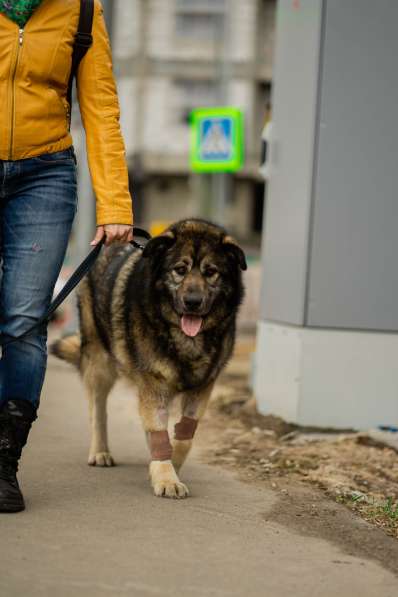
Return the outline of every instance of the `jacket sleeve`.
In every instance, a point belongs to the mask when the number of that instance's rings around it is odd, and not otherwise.
[[[120,113],[116,87],[112,69],[112,62],[110,46],[103,15],[103,10],[99,0],[95,0],[93,27],[93,43],[80,64],[77,77],[78,100],[86,136],[89,168],[96,198],[96,213],[97,225],[110,224],[132,224],[133,220],[131,197],[129,191],[127,166],[124,143],[119,122]]]

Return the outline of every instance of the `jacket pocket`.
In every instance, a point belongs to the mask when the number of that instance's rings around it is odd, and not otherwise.
[[[69,122],[70,112],[69,105],[66,98],[61,97],[58,93],[54,88],[50,87],[51,94],[52,98],[52,103],[51,101],[53,116],[57,118],[61,118],[63,123],[66,125],[66,129],[69,130]]]

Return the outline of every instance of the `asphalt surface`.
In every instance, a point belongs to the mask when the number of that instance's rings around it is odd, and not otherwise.
[[[147,478],[147,452],[143,433],[137,418],[135,401],[131,391],[121,384],[115,388],[110,401],[110,440],[117,467],[110,469],[88,467],[86,463],[89,442],[87,408],[78,376],[66,365],[51,358],[43,396],[40,417],[35,424],[23,458],[20,477],[27,503],[27,511],[16,515],[0,515],[0,597],[60,597],[145,596],[278,597],[343,597],[357,594],[363,597],[395,597],[398,593],[398,578],[378,564],[341,553],[338,547],[323,540],[302,536],[269,520],[268,514],[275,503],[275,495],[267,490],[239,482],[223,470],[198,463],[193,457],[182,471],[182,479],[190,487],[191,497],[181,502],[153,497]]]

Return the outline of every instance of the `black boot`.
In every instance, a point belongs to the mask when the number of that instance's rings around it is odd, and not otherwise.
[[[24,499],[20,490],[16,476],[18,468],[18,461],[21,456],[22,449],[26,443],[32,422],[36,419],[36,409],[31,403],[25,400],[10,400],[4,406],[0,414],[0,512],[17,512],[25,509]]]

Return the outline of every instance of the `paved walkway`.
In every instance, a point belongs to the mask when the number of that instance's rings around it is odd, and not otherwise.
[[[125,595],[175,597],[179,595],[198,597],[288,597],[351,597],[356,594],[365,597],[395,597],[398,593],[398,578],[375,563],[342,554],[338,548],[322,540],[301,536],[266,519],[276,499],[272,492],[235,481],[226,471],[189,461],[182,478],[190,485],[192,497],[184,501],[173,501],[152,497],[147,480],[147,454],[143,433],[138,423],[134,403],[124,385],[117,386],[111,399],[111,446],[119,466],[113,469],[90,468],[86,464],[88,442],[86,406],[78,377],[69,367],[51,358],[39,420],[35,425],[20,474],[27,502],[27,511],[19,515],[0,515],[0,597],[96,597]]]

